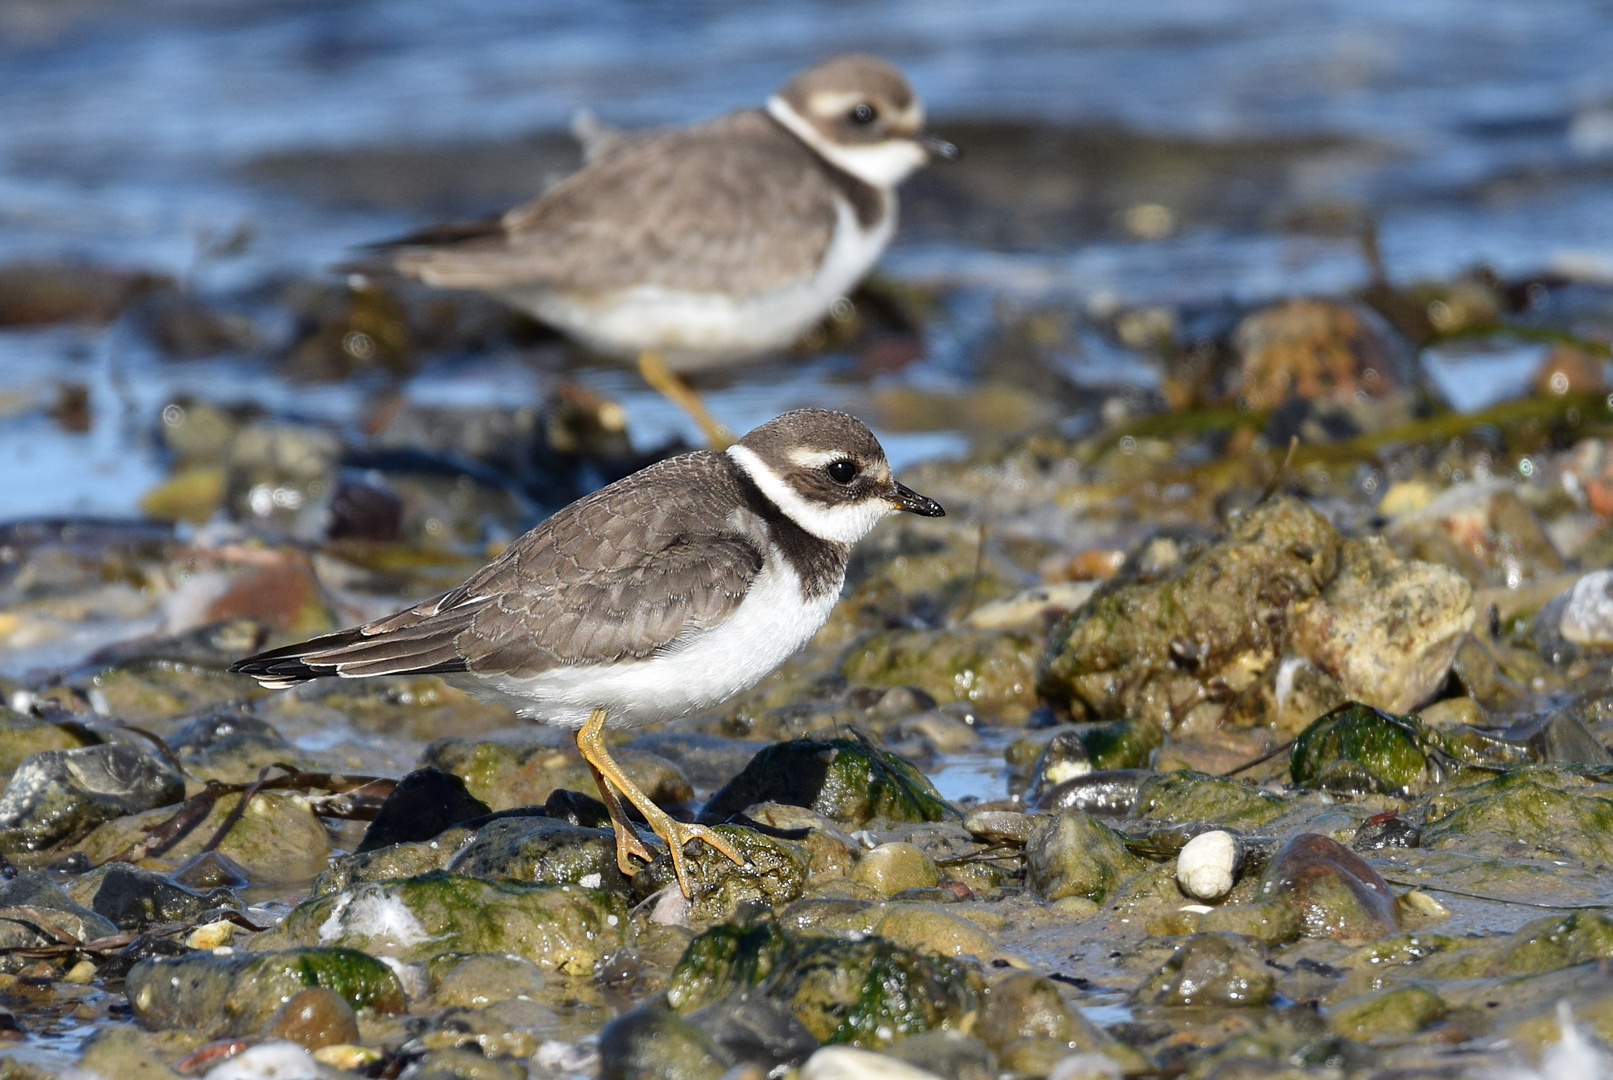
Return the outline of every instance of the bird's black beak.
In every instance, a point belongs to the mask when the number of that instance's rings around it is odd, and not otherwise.
[[[916,141],[933,157],[946,162],[956,162],[961,156],[961,150],[954,144],[933,134],[927,133],[921,133],[915,136]]]
[[[890,501],[893,506],[899,510],[927,517],[945,517],[945,509],[934,500],[920,494],[899,483],[895,483],[895,492]]]

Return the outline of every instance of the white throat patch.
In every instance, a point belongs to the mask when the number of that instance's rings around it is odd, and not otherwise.
[[[870,185],[885,190],[893,188],[927,161],[928,154],[918,143],[910,139],[896,138],[869,145],[849,146],[828,141],[781,97],[774,95],[768,99],[766,107],[771,116],[832,164]]]
[[[801,528],[820,539],[850,545],[861,539],[883,518],[897,510],[885,500],[875,498],[862,502],[829,507],[807,501],[748,448],[735,443],[725,451],[770,501]]]

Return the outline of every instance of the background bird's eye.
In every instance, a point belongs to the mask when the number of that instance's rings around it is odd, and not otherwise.
[[[849,484],[858,474],[858,466],[850,460],[841,459],[828,464],[826,470],[831,479],[840,484]]]
[[[866,103],[859,103],[850,110],[848,117],[852,122],[863,125],[871,123],[877,118],[877,113],[873,106]]]

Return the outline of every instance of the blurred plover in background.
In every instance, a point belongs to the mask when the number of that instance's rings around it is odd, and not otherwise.
[[[725,451],[699,451],[661,461],[568,506],[514,542],[503,554],[455,589],[391,617],[240,660],[232,668],[277,689],[319,677],[436,674],[484,699],[506,702],[525,718],[575,729],[578,749],[590,767],[615,827],[618,863],[627,875],[636,871],[629,857],[652,858],[626,816],[623,795],[669,845],[674,871],[687,896],[683,846],[701,838],[738,864],[743,859],[711,829],[674,820],[632,782],[606,751],[603,729],[669,720],[708,709],[753,685],[802,647],[824,623],[841,592],[851,546],[885,516],[898,511],[942,517],[940,505],[896,482],[880,444],[862,421],[842,413],[810,408],[788,413],[754,429]]]
[[[732,439],[679,374],[727,363],[790,345],[827,314],[835,300],[849,293],[873,266],[894,233],[897,215],[896,186],[931,157],[955,158],[955,147],[924,132],[924,108],[897,67],[874,56],[848,54],[798,73],[761,108],[743,109],[694,126],[595,137],[585,166],[541,196],[490,220],[434,226],[379,248],[389,269],[433,286],[488,292],[606,355],[634,359],[647,382],[692,415],[718,449]]]

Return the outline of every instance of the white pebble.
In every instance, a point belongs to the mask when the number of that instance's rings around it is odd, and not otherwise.
[[[1234,885],[1238,853],[1237,839],[1230,833],[1220,829],[1198,835],[1187,842],[1179,853],[1176,874],[1179,885],[1186,894],[1201,900],[1217,900],[1227,894]]]
[[[209,1070],[205,1075],[207,1080],[322,1080],[327,1074],[304,1047],[288,1041],[269,1041],[254,1046]]]
[[[1574,585],[1559,620],[1559,631],[1566,640],[1579,645],[1600,645],[1613,644],[1613,571],[1602,570],[1584,575]]]
[[[935,1074],[895,1058],[848,1046],[827,1046],[816,1051],[801,1068],[798,1080],[941,1080]]]

